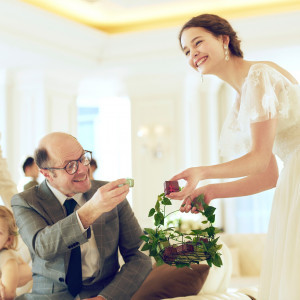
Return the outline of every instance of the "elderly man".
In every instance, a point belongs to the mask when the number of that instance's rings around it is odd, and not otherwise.
[[[33,285],[32,293],[22,295],[16,299],[30,299],[41,300],[45,299],[62,300],[76,299],[119,300],[129,300],[151,270],[151,260],[138,250],[141,244],[140,238],[142,231],[126,199],[129,189],[125,179],[120,179],[112,182],[90,181],[89,174],[90,170],[91,152],[84,150],[77,140],[71,135],[59,132],[55,132],[47,135],[42,139],[35,153],[35,160],[46,180],[38,186],[18,194],[12,198],[12,207],[21,236],[29,248],[32,257]],[[125,263],[119,270],[118,249],[121,254]]]

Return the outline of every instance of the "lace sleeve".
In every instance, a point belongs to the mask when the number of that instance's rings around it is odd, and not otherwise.
[[[291,126],[299,121],[300,113],[300,101],[298,96],[292,90],[299,90],[299,86],[292,85],[283,75],[268,65],[259,63],[251,66],[242,88],[241,96],[236,102],[231,112],[228,116],[223,126],[220,138],[220,155],[227,157],[235,157],[247,153],[250,149],[252,144],[250,126],[252,123],[264,121],[274,118],[278,118],[277,133]]]
[[[259,122],[278,117],[287,117],[289,109],[288,94],[288,82],[281,74],[274,69],[264,64],[257,64],[252,66],[243,86],[241,96],[241,103],[238,118],[238,122],[242,128],[248,126],[252,123]]]

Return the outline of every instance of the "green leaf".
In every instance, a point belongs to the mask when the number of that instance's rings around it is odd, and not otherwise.
[[[214,214],[214,213],[216,209],[216,208],[211,206],[207,206],[205,210],[204,211],[205,216],[208,217]]]
[[[149,255],[152,256],[157,256],[158,254],[157,249],[150,249]]]
[[[154,216],[155,222],[155,226],[162,225],[164,225],[164,215],[160,212],[156,213]]]
[[[220,255],[217,253],[216,252],[215,257],[213,261],[213,264],[218,267],[221,267],[223,263],[222,262]]]
[[[216,246],[216,249],[219,250],[221,249],[223,245],[221,244],[220,244]]]
[[[145,251],[150,249],[151,247],[152,246],[148,244],[144,244],[141,250],[141,251]]]
[[[203,206],[203,208],[206,208],[204,207],[208,205],[204,202],[204,194],[202,194],[200,195],[194,200]]]
[[[161,203],[164,205],[172,205],[172,203],[169,198],[165,197],[164,198]]]
[[[155,206],[155,210],[158,212],[160,212],[160,203],[161,202],[157,201]]]
[[[148,233],[149,234],[150,234],[154,235],[156,231],[154,229],[150,228],[144,228],[144,231]]]
[[[223,231],[219,228],[215,228],[215,234],[222,232]]]
[[[146,242],[148,242],[150,240],[148,236],[143,235],[139,237],[141,238],[140,239]]]
[[[195,235],[199,235],[204,234],[202,233],[206,230],[197,229],[199,230],[191,230]]]
[[[165,233],[166,232],[160,232],[158,236],[158,237],[160,240],[161,241],[167,241],[167,239]]]
[[[164,264],[164,262],[160,255],[155,256],[154,258],[156,261],[156,265],[159,266]]]
[[[207,263],[211,268],[212,266],[212,259],[210,258],[207,259]]]
[[[212,215],[208,217],[208,221],[211,223],[214,223],[215,221],[215,215]]]
[[[169,227],[164,230],[165,231],[174,231],[175,229],[175,227]]]
[[[154,208],[150,208],[152,209],[149,211],[148,217],[152,217],[154,214],[156,210]]]
[[[208,233],[208,234],[210,237],[214,235],[214,229],[215,231],[214,227],[209,227],[204,230]]]

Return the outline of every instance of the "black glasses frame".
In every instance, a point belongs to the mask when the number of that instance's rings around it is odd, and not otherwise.
[[[82,162],[83,158],[88,152],[90,155],[90,161],[84,166],[88,166],[90,163],[92,159],[92,151],[84,150],[84,152],[81,157],[77,160],[73,160],[68,162],[65,166],[66,167],[61,168],[57,168],[51,167],[47,168],[43,168],[41,169],[48,170],[65,170],[67,174],[72,175],[76,173],[78,169],[79,165],[79,162],[83,163]],[[74,172],[70,173],[67,171],[67,167],[70,163],[74,163],[75,161],[76,167],[76,168]]]

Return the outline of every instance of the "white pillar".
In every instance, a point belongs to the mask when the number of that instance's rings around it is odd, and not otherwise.
[[[6,120],[4,136],[6,136],[6,148],[8,164],[13,178],[17,184],[22,176],[23,178],[22,164],[27,155],[33,155],[35,149],[42,136],[52,131],[64,131],[76,135],[77,129],[77,115],[76,104],[77,88],[78,84],[77,80],[67,82],[63,80],[63,76],[46,76],[45,73],[37,70],[21,70],[17,71],[8,71],[5,86],[5,98],[6,110]]]

